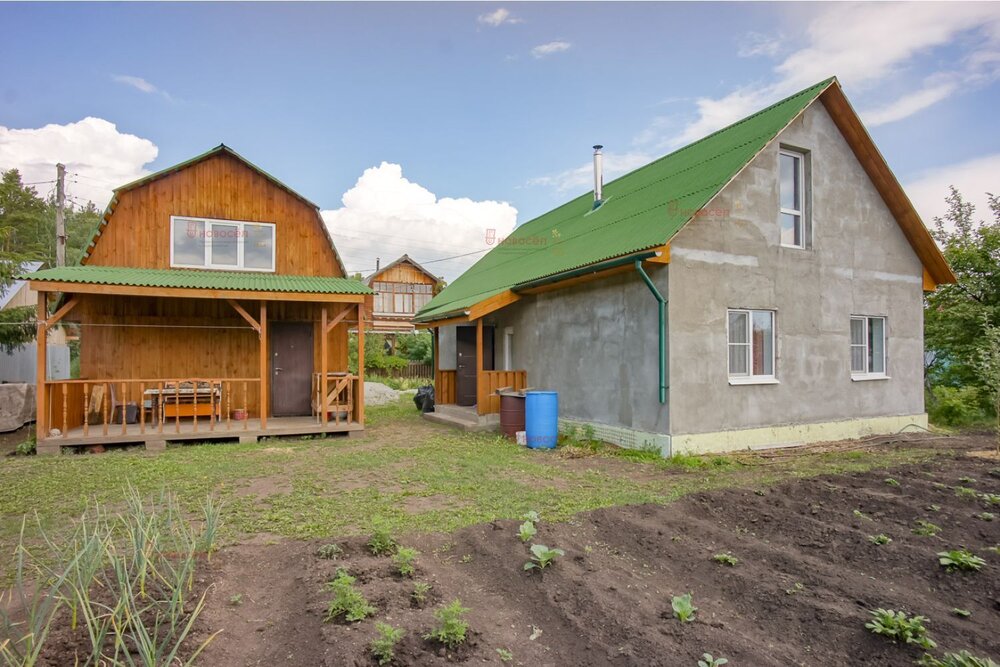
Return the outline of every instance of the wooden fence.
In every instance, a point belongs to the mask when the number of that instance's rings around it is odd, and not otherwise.
[[[421,362],[415,362],[411,361],[407,366],[399,368],[387,369],[372,368],[370,367],[366,368],[366,375],[396,378],[401,379],[433,378],[434,373],[433,368],[430,364]]]

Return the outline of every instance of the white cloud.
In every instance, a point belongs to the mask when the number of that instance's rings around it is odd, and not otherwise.
[[[174,100],[168,92],[159,88],[145,79],[140,77],[125,75],[115,75],[111,78],[116,82],[131,87],[146,94],[157,94],[163,96],[166,100]]]
[[[72,197],[71,202],[80,203],[74,200],[90,200],[101,208],[109,201],[112,189],[149,173],[143,166],[156,159],[158,147],[147,139],[120,132],[114,124],[101,118],[88,117],[76,122],[63,125],[51,124],[32,129],[16,129],[0,126],[0,169],[18,168],[25,182],[49,181],[55,178],[57,162],[62,162],[67,168],[67,193]],[[47,184],[36,187],[40,194],[45,195],[51,186]]]
[[[589,161],[577,167],[553,174],[533,178],[528,181],[528,185],[553,187],[559,193],[579,190],[584,191],[593,189],[594,178],[593,161]],[[640,153],[627,153],[623,154],[609,153],[604,153],[603,159],[604,183],[609,182],[615,178],[649,163],[654,158],[648,154]]]
[[[490,246],[487,240],[489,230],[493,229],[496,238],[506,237],[516,226],[517,210],[508,203],[490,200],[480,201],[463,198],[438,197],[424,187],[404,178],[401,165],[384,162],[379,166],[366,169],[354,186],[342,196],[343,208],[321,212],[349,271],[368,273],[375,267],[376,258],[381,258],[382,266],[405,253],[418,262],[422,262],[469,253],[477,253],[446,261],[427,264],[426,268],[450,281],[478,260]]]
[[[949,186],[954,185],[961,193],[964,199],[975,204],[977,219],[987,219],[991,216],[986,193],[1000,194],[1000,152],[962,162],[928,170],[903,186],[925,224],[932,228],[934,217],[943,215],[947,210],[945,198],[949,193]]]
[[[836,3],[818,6],[803,32],[805,44],[791,53],[775,66],[770,82],[754,82],[720,97],[698,98],[696,117],[681,130],[670,135],[655,131],[664,121],[656,117],[640,135],[655,148],[672,148],[696,140],[786,96],[835,74],[851,93],[874,91],[892,83],[921,57],[942,46],[958,44],[962,55],[954,62],[947,62],[946,55],[937,61],[938,70],[925,77],[923,88],[869,111],[865,119],[874,125],[894,122],[932,106],[962,88],[983,84],[997,78],[1000,64],[1000,6],[994,3]],[[741,48],[741,56],[778,51],[766,38],[751,33],[748,45]]]
[[[771,57],[775,57],[782,49],[785,39],[781,36],[774,37],[755,32],[749,32],[739,45],[738,56],[742,58],[748,58],[760,56]]]
[[[536,58],[540,59],[553,54],[567,51],[572,47],[571,43],[564,41],[554,41],[536,46],[531,49],[531,55]]]
[[[522,23],[523,20],[512,15],[509,10],[501,7],[492,12],[481,15],[476,20],[481,24],[493,27],[498,27],[507,24],[513,24]]]

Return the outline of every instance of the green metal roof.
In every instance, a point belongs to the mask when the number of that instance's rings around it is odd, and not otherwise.
[[[611,182],[603,186],[604,203],[595,210],[592,191],[516,228],[513,233],[430,301],[418,314],[416,320],[429,321],[456,313],[516,285],[665,244],[790,122],[836,80],[832,77]]]
[[[85,265],[45,269],[18,277],[17,279],[121,286],[252,291],[333,294],[373,294],[372,290],[358,280],[351,278],[273,274],[269,273],[176,269],[152,269]]]

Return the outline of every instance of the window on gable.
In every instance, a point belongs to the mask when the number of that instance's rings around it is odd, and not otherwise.
[[[775,374],[775,339],[774,312],[769,310],[734,310],[728,310],[728,370],[731,383],[773,381]]]
[[[268,223],[257,223],[172,216],[171,221],[171,267],[233,270],[264,271],[275,271],[275,225]]]
[[[856,316],[850,319],[851,376],[860,377],[869,376],[882,377],[886,376],[886,317],[870,317]]]
[[[779,224],[781,245],[799,248],[806,248],[807,224],[805,206],[805,154],[782,148],[779,154],[779,181],[780,203]]]

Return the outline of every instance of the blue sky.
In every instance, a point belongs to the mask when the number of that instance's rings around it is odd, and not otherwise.
[[[882,151],[927,218],[951,181],[978,198],[1000,178],[1000,136],[996,122],[1000,65],[1000,4],[837,5],[827,4],[567,3],[197,4],[1,4],[5,38],[0,44],[0,168],[20,167],[28,180],[48,180],[58,160],[70,164],[73,197],[105,204],[112,185],[191,157],[223,141],[321,206],[349,269],[368,269],[377,255],[385,262],[404,252],[424,261],[485,249],[485,227],[503,232],[588,189],[590,145],[604,143],[610,175],[628,170],[829,75],[837,74]],[[476,256],[434,264],[451,278]]]

